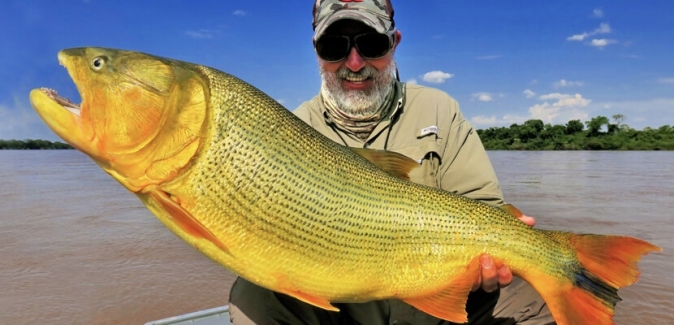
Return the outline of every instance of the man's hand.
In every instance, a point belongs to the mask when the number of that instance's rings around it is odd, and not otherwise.
[[[512,281],[513,276],[511,270],[505,265],[495,266],[491,257],[487,254],[480,256],[480,262],[481,266],[480,271],[471,291],[474,291],[481,288],[486,292],[492,292],[500,288],[508,286]],[[535,218],[524,215],[520,215],[519,220],[532,227],[535,225]]]

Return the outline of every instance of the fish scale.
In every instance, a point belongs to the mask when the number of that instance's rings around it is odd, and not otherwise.
[[[265,251],[269,245],[281,247],[276,259],[250,249],[242,259],[254,261],[255,255],[266,257],[256,261],[263,268],[279,268],[286,263],[302,260],[311,265],[331,265],[313,278],[319,283],[344,278],[343,269],[349,269],[351,277],[368,279],[365,274],[384,274],[394,277],[400,283],[425,282],[437,272],[430,270],[428,277],[417,271],[412,280],[394,274],[401,262],[412,266],[437,262],[437,269],[458,271],[479,253],[488,252],[488,238],[468,240],[476,233],[499,233],[509,237],[508,229],[525,228],[515,218],[471,200],[464,200],[467,207],[457,210],[457,196],[430,188],[419,186],[391,177],[347,149],[335,150],[337,145],[316,135],[276,102],[241,83],[230,82],[233,77],[205,68],[201,68],[217,91],[211,94],[212,105],[226,107],[219,116],[214,116],[217,127],[212,136],[204,164],[219,166],[220,175],[203,174],[223,180],[213,193],[204,193],[205,197],[229,197],[210,206],[203,209],[213,212],[211,218],[220,218],[232,226],[238,221],[220,217],[220,207],[240,203],[236,209],[250,224],[240,225],[239,230],[266,243],[258,247]],[[476,211],[473,217],[481,220],[474,222],[456,221],[471,210]],[[225,159],[219,154],[220,147],[236,146]],[[489,222],[490,232],[471,227]],[[402,291],[393,283],[387,283],[387,290]],[[197,185],[211,180],[194,178],[193,183]],[[300,139],[289,133],[301,128]],[[490,238],[493,246],[504,238],[500,237]],[[448,252],[460,252],[462,256],[446,257]],[[364,281],[356,285],[364,289],[370,284]],[[265,198],[261,208],[255,205],[260,198]],[[430,244],[437,246],[434,251],[424,250]],[[354,159],[364,166],[353,168]],[[337,287],[334,292],[353,289]],[[301,141],[319,137],[322,141]],[[333,197],[331,204],[320,204]],[[501,214],[499,218],[493,216],[494,210]],[[401,194],[400,187],[409,190]],[[328,165],[331,170],[320,170]],[[340,261],[344,267],[335,267]],[[448,277],[447,270],[442,275]]]
[[[400,299],[424,312],[452,322],[466,322],[466,299],[478,275],[480,255],[489,253],[496,267],[505,264],[540,293],[558,324],[611,325],[615,304],[620,300],[616,291],[638,280],[637,263],[643,254],[661,249],[640,239],[623,236],[580,234],[533,229],[514,218],[522,213],[510,205],[498,208],[448,192],[406,181],[407,174],[417,163],[399,154],[342,147],[319,134],[261,91],[235,77],[207,67],[137,52],[100,48],[77,48],[61,51],[58,56],[79,89],[83,102],[78,107],[48,88],[31,91],[31,104],[52,130],[72,146],[90,156],[102,168],[134,194],[174,233],[210,258],[256,284],[334,312],[333,302],[360,302],[392,298]]]

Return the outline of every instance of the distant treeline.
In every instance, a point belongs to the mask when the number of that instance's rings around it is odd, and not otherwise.
[[[522,124],[513,124],[508,127],[493,127],[485,129],[478,129],[477,132],[487,150],[674,150],[674,126],[665,125],[656,129],[647,127],[640,131],[634,129],[623,123],[625,118],[622,114],[612,115],[613,123],[606,116],[597,116],[583,123],[579,120],[572,120],[564,125],[556,125],[546,124],[540,119],[527,120]],[[0,149],[74,149],[69,145],[64,143],[30,139],[26,140],[0,140]]]
[[[486,129],[479,129],[477,132],[487,150],[674,150],[674,127],[667,124],[656,129],[647,127],[640,131],[634,129],[622,123],[625,118],[622,114],[612,115],[613,123],[606,116],[597,116],[583,123],[579,120],[572,120],[564,125],[558,125],[544,124],[542,120],[536,119],[529,120],[521,124],[513,124],[508,127],[493,127]]]
[[[0,150],[4,149],[15,150],[27,150],[50,149],[74,149],[69,145],[64,143],[58,142],[53,142],[45,140],[38,140],[29,139],[25,140],[0,140]]]

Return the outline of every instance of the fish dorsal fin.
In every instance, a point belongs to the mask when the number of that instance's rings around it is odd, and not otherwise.
[[[523,214],[520,210],[511,204],[507,204],[500,206],[500,210],[501,209],[507,213],[519,219],[520,218],[522,218]]]
[[[469,293],[478,275],[479,269],[479,257],[471,261],[463,272],[456,274],[450,279],[445,287],[440,291],[428,296],[402,299],[406,303],[432,316],[456,323],[465,323],[468,321],[466,309],[466,305]]]
[[[229,249],[209,231],[206,227],[193,217],[191,213],[186,210],[179,204],[170,198],[168,193],[158,189],[155,189],[149,192],[149,196],[158,204],[161,209],[167,213],[171,221],[186,233],[196,238],[201,238],[207,240],[221,249],[225,252],[229,254]]]
[[[416,161],[402,154],[390,151],[361,148],[351,148],[357,153],[386,172],[390,175],[405,180],[410,180],[409,173],[415,168],[421,166]]]

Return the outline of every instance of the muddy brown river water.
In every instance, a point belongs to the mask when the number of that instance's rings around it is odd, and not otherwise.
[[[148,321],[223,305],[227,302],[229,288],[235,276],[188,246],[162,225],[138,200],[81,153],[68,151],[0,151],[0,324],[142,324]],[[662,247],[665,252],[646,256],[640,264],[642,274],[638,283],[619,292],[623,300],[617,305],[616,324],[674,324],[674,158],[674,152],[520,152],[490,151],[490,155],[507,200],[538,220],[537,227],[581,232],[625,234],[646,239]]]

